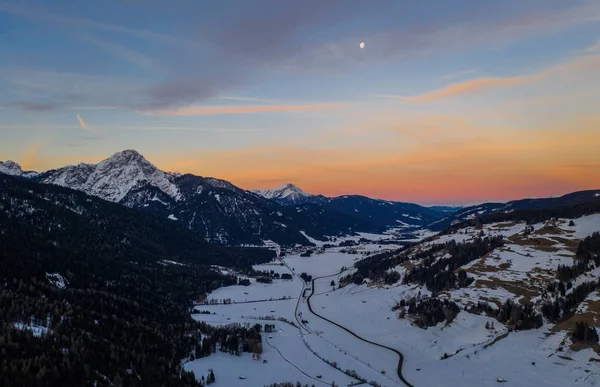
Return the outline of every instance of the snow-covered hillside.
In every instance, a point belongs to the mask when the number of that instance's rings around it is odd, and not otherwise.
[[[600,290],[593,291],[578,307],[574,316],[557,325],[545,319],[539,328],[515,331],[509,322],[503,324],[496,316],[464,311],[480,302],[496,309],[510,299],[517,305],[533,304],[536,311],[549,299],[548,284],[555,281],[558,265],[572,265],[579,242],[600,229],[600,213],[573,219],[560,219],[531,225],[503,222],[462,229],[453,234],[429,237],[420,244],[396,253],[381,254],[382,260],[405,254],[409,259],[388,270],[400,273],[400,279],[390,283],[365,277],[360,284],[352,283],[340,286],[348,275],[353,276],[358,270],[352,267],[364,257],[356,252],[381,253],[385,248],[375,241],[361,244],[351,249],[321,246],[312,256],[301,256],[301,249],[288,253],[281,262],[256,266],[257,271],[292,274],[292,280],[273,280],[272,284],[257,283],[252,279],[250,286],[236,286],[215,290],[208,299],[230,299],[234,303],[222,305],[198,305],[197,309],[209,311],[213,315],[195,314],[195,318],[212,324],[251,323],[282,318],[295,324],[277,322],[277,330],[264,338],[266,364],[254,363],[246,353],[241,358],[225,355],[195,360],[184,366],[203,375],[209,367],[217,371],[217,386],[234,385],[241,375],[249,385],[265,385],[276,382],[291,381],[319,385],[348,385],[350,374],[358,384],[362,379],[372,385],[389,386],[406,385],[397,375],[398,357],[390,348],[403,353],[402,375],[413,386],[455,385],[468,386],[496,385],[501,381],[517,386],[595,386],[600,378],[597,362],[600,356],[591,346],[573,345],[571,337],[574,321],[582,317],[597,326],[600,322]],[[503,245],[454,270],[464,270],[474,281],[465,287],[440,292],[434,298],[455,302],[460,308],[450,323],[441,322],[424,329],[416,326],[411,312],[397,307],[401,300],[416,298],[426,300],[432,295],[424,284],[402,281],[409,271],[421,265],[428,249],[450,243],[472,243],[481,238],[500,236],[505,240]],[[598,280],[600,269],[595,267],[579,276],[565,292],[568,296],[579,283]],[[441,248],[433,262],[447,259],[451,254]],[[312,276],[313,281],[305,282],[298,275],[304,272]]]

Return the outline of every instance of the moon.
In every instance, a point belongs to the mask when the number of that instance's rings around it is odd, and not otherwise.
[[[359,46],[362,50],[365,46],[365,43],[363,42],[362,41],[359,45]]]

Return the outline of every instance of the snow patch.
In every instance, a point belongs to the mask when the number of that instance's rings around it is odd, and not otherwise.
[[[162,261],[158,261],[158,263],[164,266],[169,265],[186,266],[188,265],[186,265],[175,261],[163,259]]]
[[[37,337],[41,337],[47,334],[49,330],[48,329],[47,327],[42,326],[34,324],[26,324],[19,322],[14,323],[15,328],[22,331],[28,330],[32,332],[33,336]]]
[[[69,284],[68,280],[58,273],[46,273],[46,278],[50,283],[51,285],[56,287],[60,289],[64,289]]]

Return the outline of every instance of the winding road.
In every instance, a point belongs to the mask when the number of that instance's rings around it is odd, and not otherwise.
[[[404,358],[403,354],[399,351],[393,348],[371,341],[360,336],[349,329],[317,313],[313,310],[311,305],[310,300],[314,293],[315,289],[315,280],[337,276],[342,272],[335,274],[313,278],[312,280],[311,293],[307,298],[307,305],[310,312],[316,316],[344,330],[358,339],[364,342],[386,349],[393,352],[398,355],[399,359],[397,370],[398,376],[403,383],[408,387],[414,387],[414,385],[407,381],[402,374],[402,367]]]

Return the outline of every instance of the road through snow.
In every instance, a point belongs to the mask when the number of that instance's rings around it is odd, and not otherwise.
[[[314,315],[344,330],[353,336],[362,341],[388,350],[393,352],[397,354],[399,358],[398,364],[397,371],[398,376],[403,383],[408,387],[415,387],[406,380],[402,374],[402,367],[404,358],[403,354],[399,351],[393,348],[380,344],[374,342],[366,339],[360,336],[349,329],[340,324],[333,321],[315,312],[312,308],[310,303],[310,299],[313,295],[315,291],[315,280],[325,278],[337,276],[344,271],[330,275],[318,277],[312,279],[311,294],[307,298],[307,305],[310,312]]]

